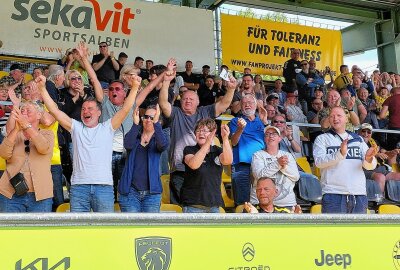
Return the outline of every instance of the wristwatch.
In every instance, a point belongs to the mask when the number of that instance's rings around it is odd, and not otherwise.
[[[22,129],[25,130],[26,130],[33,127],[32,126],[29,122],[28,126],[27,124],[25,128]]]

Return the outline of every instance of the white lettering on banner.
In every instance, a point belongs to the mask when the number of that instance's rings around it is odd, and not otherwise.
[[[0,30],[0,39],[3,43],[2,54],[55,59],[59,59],[66,50],[75,46],[78,42],[83,41],[87,43],[92,54],[97,53],[99,42],[107,42],[110,46],[110,51],[114,51],[115,55],[123,51],[130,56],[128,61],[132,62],[135,56],[139,55],[146,59],[151,59],[158,64],[166,64],[170,57],[175,57],[178,62],[178,70],[182,70],[186,61],[190,59],[194,64],[194,72],[200,71],[203,65],[211,65],[215,64],[214,49],[213,18],[212,11],[175,6],[164,4],[130,0],[113,0],[109,1],[91,0],[12,0],[3,2],[0,11],[2,22]]]

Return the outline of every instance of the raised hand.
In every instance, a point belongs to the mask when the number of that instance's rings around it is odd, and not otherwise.
[[[157,123],[159,120],[159,119],[161,112],[159,105],[158,103],[156,106],[156,112],[155,116],[153,120],[153,123]]]
[[[124,80],[132,89],[133,90],[137,91],[138,90],[141,83],[141,77],[135,74],[124,74],[123,77]]]
[[[46,77],[42,75],[41,75],[35,79],[35,83],[37,84],[37,89],[38,87],[39,92],[41,92],[45,90],[46,90],[46,86],[45,85],[46,81]]]
[[[81,42],[79,42],[76,48],[76,49],[78,52],[79,56],[83,59],[87,59],[89,54],[89,50],[86,44],[87,43]]]
[[[235,78],[231,75],[229,77],[229,81],[228,81],[226,86],[227,88],[232,90],[233,88],[233,90],[236,89],[237,85],[237,82]]]
[[[347,156],[348,142],[348,138],[344,139],[346,140],[343,140],[340,146],[340,150],[341,154],[345,157]]]
[[[136,107],[133,113],[132,118],[133,116],[133,121],[135,125],[139,125],[140,118],[139,115],[139,107]]]
[[[239,129],[243,129],[242,130],[246,127],[247,123],[243,118],[239,118],[237,124]]]
[[[250,203],[249,202],[245,202],[244,206],[244,210],[245,208],[246,212],[251,213],[259,213],[257,209]]]
[[[376,145],[374,145],[370,147],[367,151],[365,157],[366,160],[370,160],[378,154],[379,150],[378,146]]]
[[[229,138],[230,131],[228,126],[226,124],[222,124],[224,125],[221,125],[221,136],[223,140],[228,140]]]
[[[211,132],[210,133],[207,137],[206,142],[205,144],[209,146],[213,144],[211,143],[213,143],[216,131],[216,129]]]
[[[285,168],[289,161],[288,157],[285,155],[283,156],[282,156],[277,159],[278,163],[282,168],[283,169]]]
[[[169,72],[176,71],[177,67],[177,63],[176,59],[172,58],[170,58],[167,64],[167,73]]]

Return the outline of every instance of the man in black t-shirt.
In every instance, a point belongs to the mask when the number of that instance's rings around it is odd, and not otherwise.
[[[283,75],[285,79],[287,92],[294,92],[296,89],[296,77],[297,73],[301,71],[300,60],[300,50],[298,49],[294,49],[291,53],[291,59],[290,59],[284,63],[283,71]]]
[[[205,84],[200,86],[199,90],[197,91],[199,98],[200,102],[199,106],[205,106],[214,104],[217,100],[220,97],[225,95],[225,92],[215,84],[213,76],[209,75],[205,80]]]
[[[192,61],[188,60],[185,65],[185,72],[183,72],[179,73],[180,77],[181,75],[184,81],[184,86],[185,86],[190,90],[196,91],[198,90],[200,85],[198,76],[193,73],[192,74],[193,65]]]
[[[114,56],[114,52],[109,50],[107,42],[101,42],[99,45],[100,54],[95,55],[93,56],[92,65],[98,79],[103,89],[108,89],[109,83],[115,79],[115,71],[119,71],[119,65],[117,61]]]

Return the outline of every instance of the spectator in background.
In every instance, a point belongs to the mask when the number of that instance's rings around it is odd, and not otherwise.
[[[3,127],[5,127],[7,121],[10,116],[13,107],[11,102],[9,100],[9,92],[14,90],[17,86],[17,84],[11,85],[10,85],[6,82],[2,82],[4,83],[0,83],[0,130],[0,144],[3,140],[4,136],[5,133],[6,135],[5,129],[3,133]]]
[[[374,91],[374,87],[373,83],[368,76],[367,71],[366,73],[362,72],[362,70],[357,67],[352,71],[353,75],[352,80],[352,84],[347,86],[352,94],[357,92],[359,88],[364,88],[368,90],[369,95],[372,95]]]
[[[368,98],[369,94],[367,89],[363,88],[361,88],[357,90],[358,97],[367,112],[367,114],[364,120],[362,122],[360,118],[360,123],[367,123],[371,124],[373,128],[379,128],[379,125],[377,120],[376,109],[377,109],[375,100]]]
[[[267,112],[268,125],[271,125],[272,120],[277,114],[278,113],[275,108],[271,105],[267,104],[265,107],[265,108]]]
[[[348,88],[341,88],[340,91],[341,100],[340,105],[341,106],[348,109],[352,109],[359,118],[361,124],[365,119],[367,115],[367,111],[360,100],[357,96],[353,96]]]
[[[244,95],[250,94],[256,97],[257,101],[257,107],[262,106],[263,106],[262,94],[260,93],[256,93],[254,89],[254,85],[253,76],[249,74],[245,74],[242,78],[242,82],[241,89],[240,91],[236,91],[233,98],[231,107],[231,111],[234,115],[238,114],[241,108],[240,100],[241,100]]]
[[[372,170],[368,170],[364,169],[366,179],[372,179],[378,183],[383,194],[385,191],[385,186],[386,180],[400,180],[400,173],[392,172],[391,165],[396,163],[396,159],[400,151],[400,149],[396,149],[389,151],[387,151],[379,146],[376,141],[372,137],[372,131],[373,127],[367,123],[363,123],[358,132],[368,147],[377,146],[378,148],[378,152],[375,156],[377,160],[378,164],[376,168]]]
[[[295,194],[293,190],[295,184],[299,179],[299,173],[296,162],[292,155],[286,151],[279,150],[279,144],[281,140],[280,130],[276,127],[270,126],[265,127],[265,142],[266,148],[258,151],[254,153],[251,164],[251,168],[254,179],[257,180],[261,178],[266,177],[275,179],[275,182],[278,189],[278,195],[274,200],[274,205],[286,208],[290,211],[297,205]]]
[[[243,71],[243,74],[251,74],[251,69],[249,67],[245,67]]]
[[[280,106],[284,107],[284,106],[286,102],[286,97],[287,93],[282,90],[283,84],[281,79],[276,79],[274,83],[274,89],[268,92],[269,95],[273,93],[274,93],[278,94],[279,104]]]
[[[300,50],[298,49],[293,49],[291,52],[291,59],[290,59],[284,63],[283,70],[283,76],[285,79],[287,92],[294,92],[296,89],[296,77],[297,73],[301,71],[300,60]]]
[[[49,74],[46,81],[46,88],[51,98],[52,98],[54,102],[58,102],[60,97],[60,89],[64,88],[65,76],[64,69],[62,66],[56,65],[50,65],[49,68]]]
[[[278,114],[285,114],[285,116],[287,112],[285,106],[281,106],[279,102],[279,95],[276,93],[273,93],[269,94],[266,100],[267,104],[273,106]]]
[[[207,79],[210,75],[210,66],[208,65],[203,65],[202,69],[202,73],[199,77],[199,80],[200,88],[205,85]]]
[[[374,97],[376,102],[377,110],[378,115],[379,115],[382,109],[384,101],[389,97],[389,92],[387,88],[385,87],[383,87],[374,91]],[[382,120],[379,116],[378,119],[379,128],[381,129],[386,128],[388,123],[388,116],[389,114],[388,111]]]
[[[334,85],[336,89],[340,89],[345,88],[349,85],[350,85],[352,81],[350,72],[347,65],[341,65],[340,68],[340,74],[335,78]],[[351,96],[355,96],[355,92],[351,94],[353,95]]]
[[[287,119],[292,122],[307,123],[307,120],[305,115],[301,108],[298,106],[297,105],[297,95],[294,93],[288,93],[287,96],[286,108],[287,114]]]
[[[89,78],[88,74],[83,65],[82,60],[79,54],[76,49],[73,49],[71,54],[69,54],[67,60],[65,68],[65,71],[74,70],[79,71],[80,74],[83,80],[83,84],[85,85],[89,85]]]
[[[150,70],[154,65],[154,64],[153,60],[149,59],[148,60],[147,59],[145,63],[146,71],[150,76]]]
[[[389,118],[388,129],[393,130],[400,130],[400,87],[395,87],[392,91],[392,96],[388,97],[384,102],[381,109],[379,117],[381,119],[387,118],[386,117],[387,112],[389,112]],[[398,148],[398,144],[400,141],[400,134],[391,134],[388,137],[387,146],[388,150],[392,150]]]
[[[313,147],[313,154],[316,166],[321,169],[322,201],[322,213],[366,213],[368,204],[366,193],[366,179],[362,167],[370,170],[376,168],[376,160],[374,156],[377,154],[377,147],[373,147],[369,148],[361,137],[354,133],[346,131],[346,127],[347,117],[345,111],[342,107],[333,107],[330,111],[328,120],[331,127],[330,131],[317,137]]]
[[[196,144],[196,138],[194,132],[195,125],[200,119],[209,118],[214,118],[226,111],[232,100],[233,94],[237,85],[235,78],[231,77],[227,87],[227,92],[223,98],[214,104],[203,107],[199,107],[199,99],[197,93],[189,90],[183,93],[181,101],[181,108],[173,107],[168,101],[168,89],[170,81],[175,77],[176,61],[172,59],[168,63],[166,75],[164,77],[163,87],[160,93],[159,104],[164,115],[171,120],[171,132],[170,161],[171,175],[170,179],[171,203],[179,204],[180,200],[180,191],[184,178],[185,167],[182,162],[183,158],[183,149],[187,146]]]
[[[263,132],[264,126],[268,124],[267,113],[264,108],[260,107],[260,115],[256,116],[257,103],[255,97],[250,94],[243,96],[240,102],[241,106],[241,116],[233,118],[229,123],[229,127],[232,133],[231,137],[231,141],[233,149],[232,178],[232,186],[235,204],[237,206],[249,201],[250,197],[250,190],[251,184],[250,175],[250,170],[252,155],[257,151],[264,148]]]
[[[100,54],[94,55],[92,61],[92,65],[97,77],[100,82],[102,89],[107,89],[111,81],[115,80],[115,71],[119,70],[119,65],[117,61],[114,56],[114,52],[109,50],[109,45],[105,42],[100,42],[99,45]]]
[[[222,148],[214,145],[213,142],[217,126],[213,119],[202,119],[196,124],[195,131],[196,140],[197,144],[193,146],[186,146],[183,152],[185,168],[184,182],[181,191],[181,203],[183,206],[183,212],[188,213],[219,213],[219,207],[224,205],[221,193],[221,177],[224,165],[230,165],[232,162],[232,149],[229,140],[229,129],[227,125],[221,125]]]
[[[311,104],[311,110],[308,111],[307,115],[307,119],[308,123],[315,124],[320,124],[319,113],[324,107],[323,102],[320,98],[314,98]],[[318,135],[322,134],[322,132],[320,128],[309,128],[309,133],[310,141],[313,143]]]
[[[19,96],[21,94],[24,87],[24,81],[25,71],[20,64],[16,63],[10,66],[10,74],[9,76],[5,76],[0,79],[0,83],[7,83],[11,85],[17,84],[17,88],[16,86],[15,91]]]
[[[312,97],[314,97],[314,93],[316,88],[323,88],[325,82],[318,74],[309,71],[309,65],[307,60],[302,60],[300,64],[301,70],[296,76],[296,80],[299,98],[299,102],[304,113],[307,113],[308,109],[308,106],[311,102]]]
[[[301,135],[299,127],[295,125],[290,126],[286,124],[286,120],[284,115],[276,115],[272,121],[272,126],[273,126],[279,129],[281,139],[279,143],[279,149],[290,153],[296,158],[302,156],[301,151],[302,150],[301,143]]]
[[[154,168],[158,168],[161,154],[168,146],[168,139],[162,130],[161,124],[158,122],[160,114],[158,103],[157,106],[151,106],[146,109],[142,118],[142,125],[139,125],[139,110],[136,109],[133,116],[134,123],[131,129],[126,135],[124,139],[124,147],[129,151],[129,156],[125,165],[121,180],[118,185],[119,198],[119,202],[122,212],[151,212],[156,213],[160,211],[162,187],[159,170],[154,170]]]
[[[199,106],[205,106],[214,104],[215,102],[221,98],[225,94],[221,88],[219,88],[219,85],[214,83],[214,77],[210,75],[206,77],[205,84],[201,85],[197,92],[199,96],[200,104]]]
[[[178,74],[183,78],[184,84],[184,86],[188,88],[190,90],[196,91],[198,90],[200,85],[199,82],[198,78],[193,72],[192,74],[193,65],[192,61],[188,60],[185,64],[185,71]]]
[[[43,69],[39,67],[37,67],[33,69],[32,75],[33,79],[35,79],[40,76],[45,74],[43,74]]]
[[[255,75],[254,78],[254,89],[255,93],[261,93],[262,95],[262,100],[265,101],[267,96],[264,85],[263,86],[263,81],[261,76],[259,75]]]
[[[331,125],[329,121],[329,115],[332,108],[340,106],[341,102],[341,98],[339,92],[335,90],[329,90],[327,96],[327,107],[319,112],[319,117],[322,131],[326,131],[330,129]],[[355,97],[352,97],[347,104],[347,108],[342,106],[347,119],[348,120],[344,122],[346,126],[346,130],[350,131],[354,131],[354,126],[358,126],[360,124],[360,120],[357,114],[354,112],[353,107],[355,103]]]
[[[117,61],[119,68],[118,70],[115,70],[115,77],[116,79],[120,78],[120,72],[124,65],[127,63],[128,59],[128,55],[126,53],[122,52],[118,55],[118,59]]]
[[[14,127],[9,133],[0,146],[0,156],[7,161],[7,167],[0,180],[0,212],[51,212],[52,208],[53,186],[50,169],[50,162],[54,140],[54,136],[51,131],[43,129],[39,129],[39,122],[43,112],[43,108],[36,103],[27,101],[22,104],[19,110],[16,106],[13,110],[12,117],[15,121]],[[9,180],[21,173],[28,188],[27,192],[21,195],[15,194],[15,190]]]

